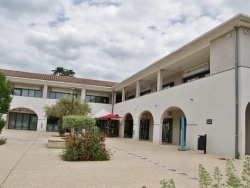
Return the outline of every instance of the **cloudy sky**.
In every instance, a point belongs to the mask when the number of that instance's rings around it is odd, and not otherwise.
[[[51,74],[51,70],[57,67],[63,67],[75,71],[77,77],[115,81],[121,81],[173,51],[235,15],[242,13],[250,15],[250,0],[206,0],[202,1],[198,0],[0,0],[0,68],[40,73]]]

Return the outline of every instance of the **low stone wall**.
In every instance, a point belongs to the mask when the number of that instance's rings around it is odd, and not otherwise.
[[[50,137],[48,140],[48,148],[56,148],[61,149],[65,148],[65,139],[64,139],[61,137]]]

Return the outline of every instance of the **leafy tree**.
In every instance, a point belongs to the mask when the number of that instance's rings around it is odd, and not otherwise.
[[[69,70],[65,69],[64,76],[68,76],[72,77],[76,74],[75,73],[73,70]]]
[[[54,70],[52,70],[53,74],[53,75],[64,76],[71,76],[71,77],[75,75],[75,72],[72,70],[65,69],[62,67],[58,67]]]
[[[46,106],[44,107],[46,116],[48,117],[50,116],[58,118],[58,122],[59,134],[62,135],[63,135],[65,131],[62,126],[62,124],[63,116],[76,115],[82,115],[84,116],[91,112],[91,109],[87,101],[82,101],[79,99],[75,99],[73,102],[73,114],[71,114],[72,108],[72,98],[70,97],[64,97],[56,101],[56,103],[49,106]]]
[[[12,91],[12,88],[10,83],[6,78],[4,74],[0,73],[0,134],[6,122],[2,119],[1,119],[3,114],[5,114],[9,111],[11,100],[12,102],[12,97],[10,96]]]

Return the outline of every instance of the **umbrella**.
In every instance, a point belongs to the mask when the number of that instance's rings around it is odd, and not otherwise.
[[[92,115],[92,117],[97,118],[107,115],[108,115],[111,113],[105,109],[103,109],[97,113]]]
[[[116,114],[117,115],[111,114],[107,114],[109,115],[105,115],[98,118],[99,119],[112,119],[123,118],[121,117],[120,116]]]

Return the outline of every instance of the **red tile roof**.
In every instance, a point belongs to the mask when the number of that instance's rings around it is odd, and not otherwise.
[[[42,80],[56,81],[61,82],[74,83],[78,84],[91,85],[100,86],[111,87],[117,84],[116,82],[103,81],[99,80],[95,80],[79,78],[66,76],[61,76],[46,74],[33,73],[27,72],[10,70],[0,69],[0,72],[4,74],[6,76],[16,77],[27,78]]]

